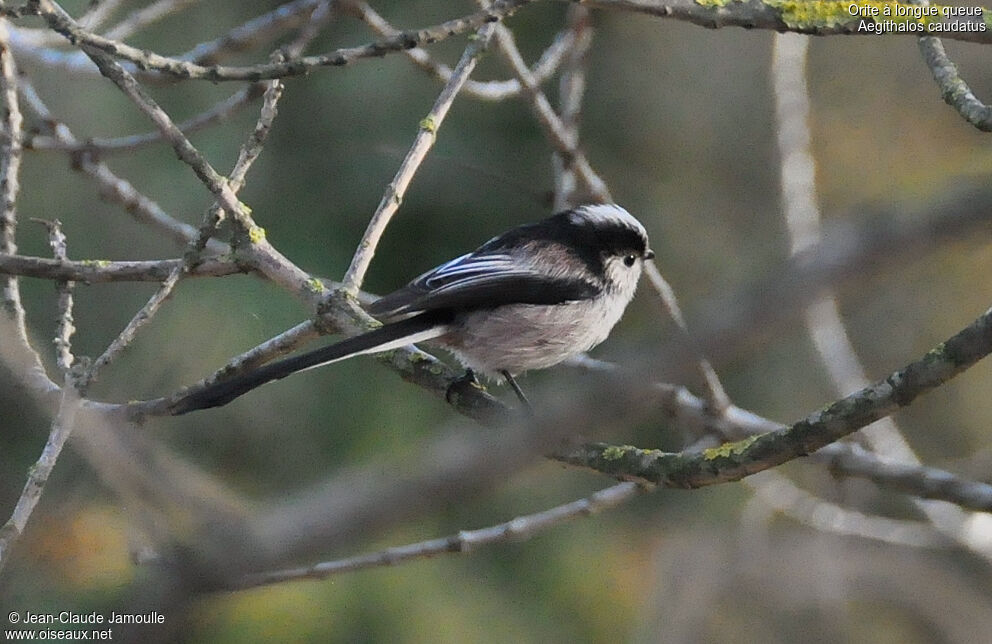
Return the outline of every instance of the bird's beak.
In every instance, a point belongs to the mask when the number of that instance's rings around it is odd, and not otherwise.
[[[643,256],[644,261],[645,260],[650,260],[654,258],[655,257],[655,253],[653,250],[649,249],[647,250],[646,250]]]

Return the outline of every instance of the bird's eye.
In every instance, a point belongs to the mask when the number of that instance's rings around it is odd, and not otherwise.
[[[624,264],[628,267],[632,267],[635,263],[636,259],[636,255],[626,255],[623,260]]]

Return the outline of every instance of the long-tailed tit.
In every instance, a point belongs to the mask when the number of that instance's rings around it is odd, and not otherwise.
[[[474,251],[443,264],[373,303],[367,310],[385,325],[313,351],[269,364],[254,371],[209,385],[179,400],[171,409],[174,414],[223,405],[264,383],[357,355],[387,351],[411,344],[429,341],[452,352],[469,371],[507,380],[526,406],[526,400],[512,377],[523,372],[550,367],[602,343],[619,320],[635,292],[644,261],[653,258],[645,228],[620,205],[584,205],[535,223],[522,225],[493,238]]]

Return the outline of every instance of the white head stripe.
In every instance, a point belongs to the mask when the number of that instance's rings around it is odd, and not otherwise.
[[[647,234],[642,224],[626,210],[617,204],[593,204],[581,206],[574,210],[572,216],[576,219],[580,219],[593,224],[601,224],[618,223],[639,231],[646,240]]]

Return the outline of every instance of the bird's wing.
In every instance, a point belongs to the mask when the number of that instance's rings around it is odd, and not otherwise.
[[[570,280],[521,265],[509,254],[476,251],[454,259],[420,276],[404,287],[383,297],[371,305],[369,312],[376,317],[388,319],[424,311],[443,309],[488,308],[512,303],[535,304],[555,304],[567,301],[586,299],[598,293],[598,286],[581,279]]]

